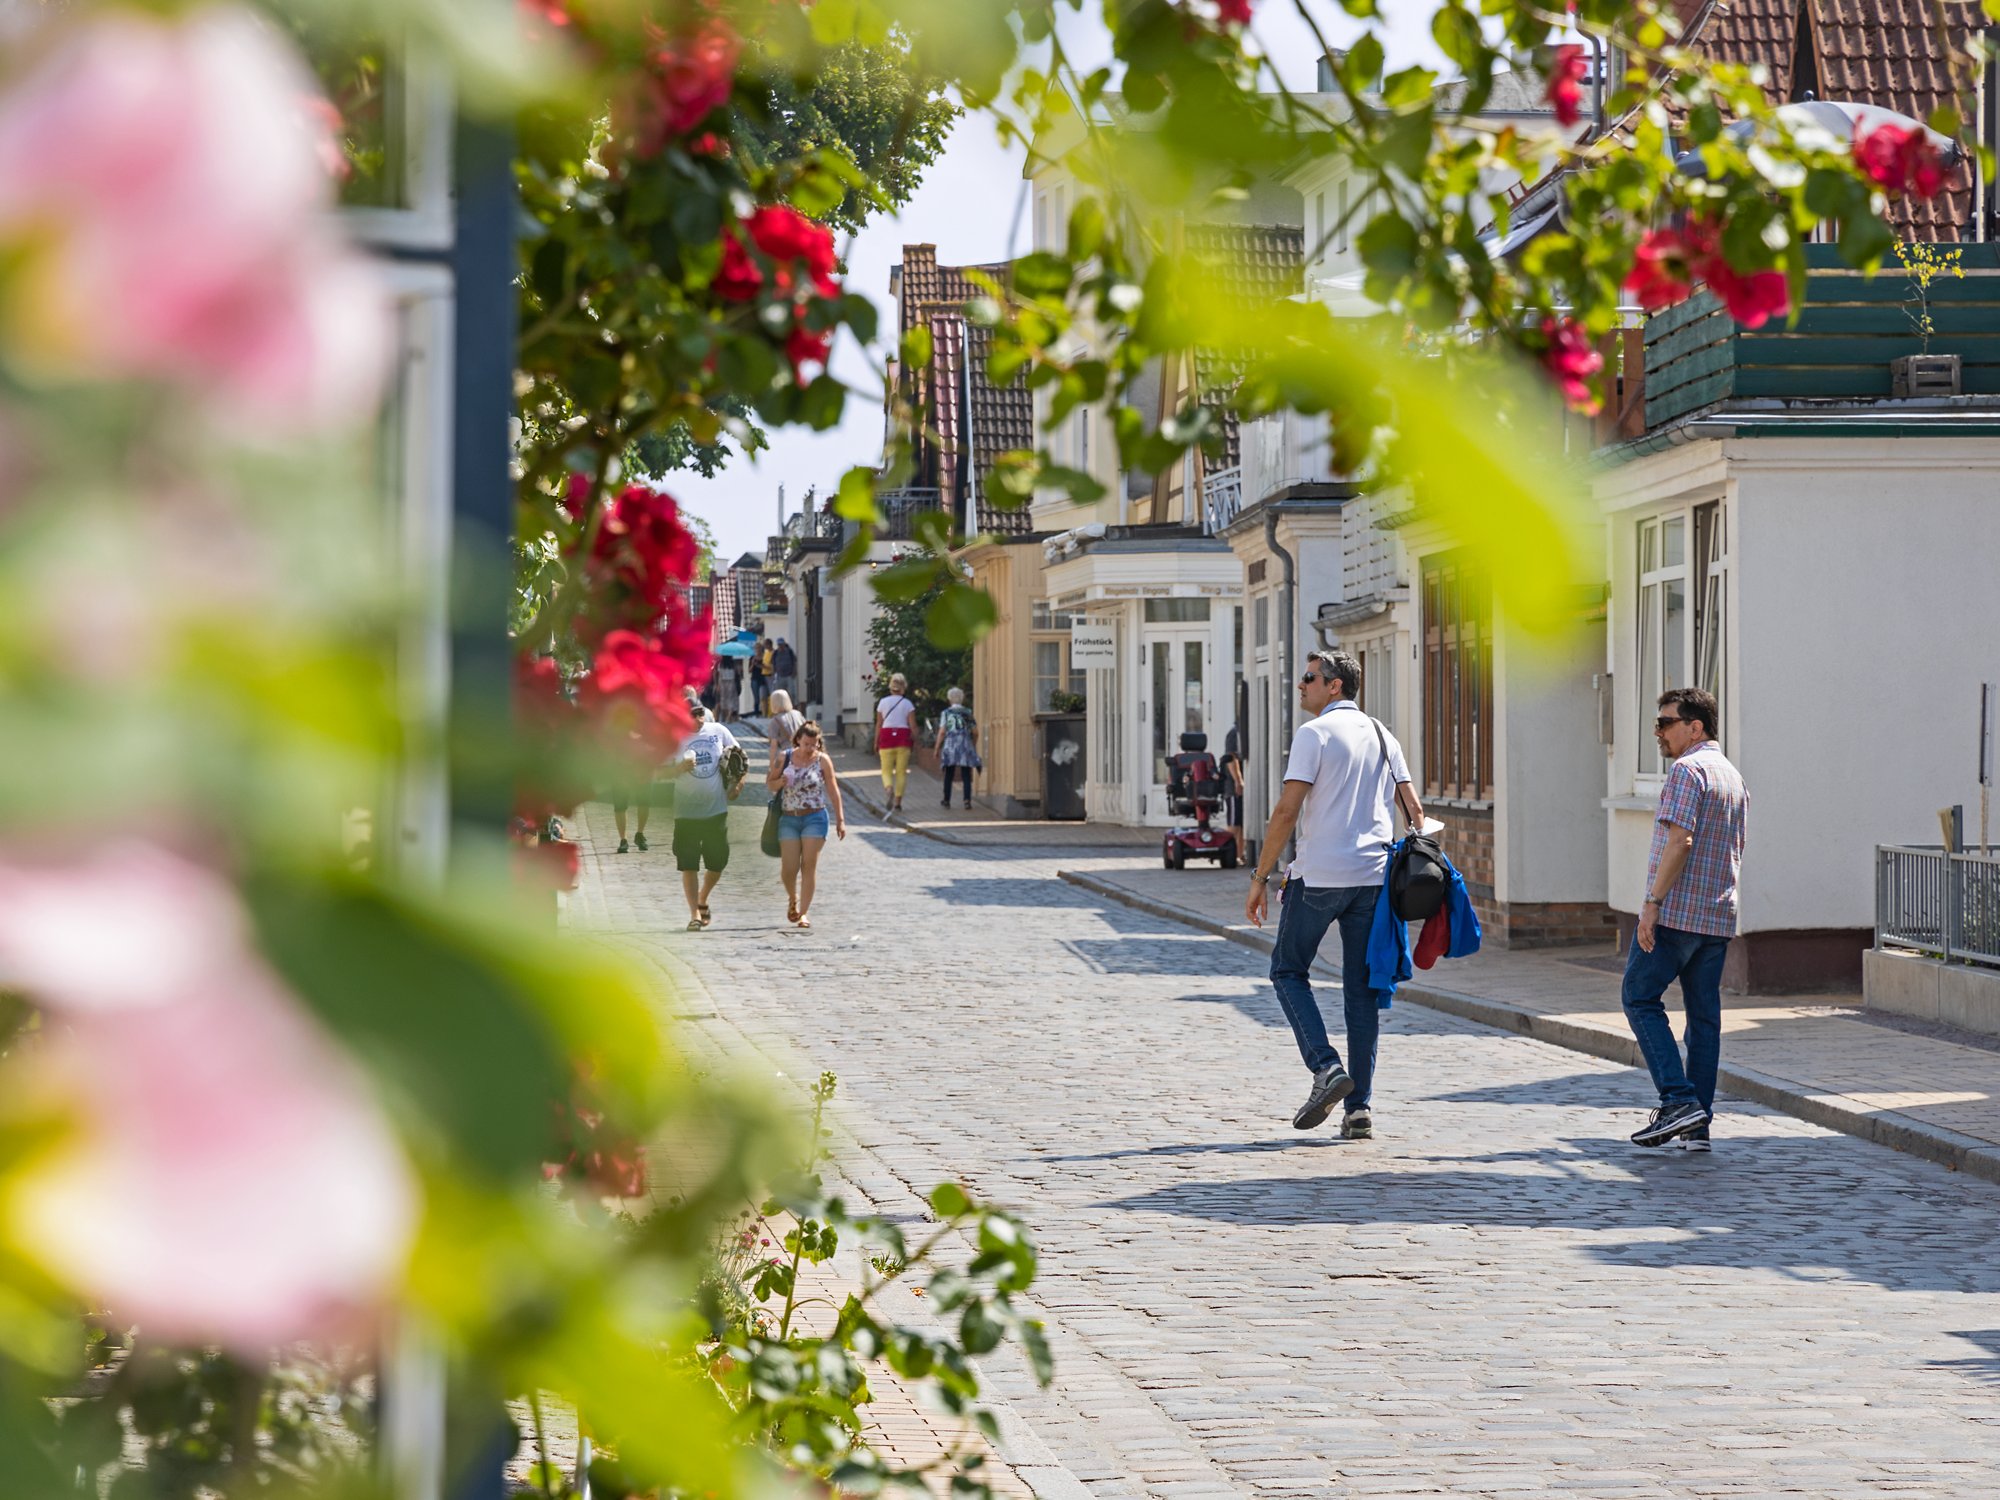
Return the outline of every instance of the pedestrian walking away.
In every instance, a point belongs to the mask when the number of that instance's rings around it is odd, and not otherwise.
[[[749,660],[751,695],[750,712],[760,714],[765,712],[766,685],[769,674],[771,648],[769,642],[757,642],[753,648],[753,653]]]
[[[795,696],[798,690],[795,678],[797,660],[795,651],[785,638],[779,636],[772,654],[772,685],[774,689],[781,690]]]
[[[1345,1100],[1342,1137],[1361,1140],[1373,1135],[1372,1094],[1379,1035],[1379,999],[1369,980],[1367,949],[1394,836],[1393,807],[1400,804],[1410,828],[1422,824],[1422,807],[1411,784],[1401,747],[1392,734],[1358,708],[1361,666],[1348,652],[1311,651],[1298,687],[1300,708],[1310,717],[1293,735],[1280,797],[1267,823],[1263,846],[1246,901],[1246,920],[1261,928],[1267,913],[1268,890],[1281,852],[1296,829],[1298,853],[1286,871],[1270,976],[1312,1081],[1308,1097],[1292,1121],[1301,1130],[1316,1128]],[[1311,985],[1310,969],[1329,927],[1340,927],[1347,1066],[1330,1040]]]
[[[770,714],[766,732],[770,755],[774,759],[790,748],[797,730],[805,721],[805,716],[793,706],[789,692],[781,687],[770,693]]]
[[[628,782],[619,785],[612,790],[612,804],[618,840],[616,852],[623,855],[634,847],[643,852],[650,848],[646,833],[651,809],[652,768]],[[628,806],[634,811],[632,835],[628,840],[627,823]]]
[[[706,716],[666,774],[676,781],[673,851],[690,914],[688,931],[704,929],[712,922],[710,898],[730,859],[728,828],[729,806],[740,794],[742,782],[735,767],[745,763],[743,751],[730,731],[713,718]]]
[[[972,776],[975,769],[984,768],[978,749],[978,727],[976,719],[964,705],[964,689],[954,686],[947,691],[947,706],[940,719],[937,742],[944,785],[943,807],[950,808],[955,774],[962,774],[964,806],[969,810],[972,804]]]
[[[1709,1151],[1721,1033],[1721,978],[1729,942],[1737,930],[1739,875],[1746,834],[1749,796],[1740,774],[1720,748],[1718,700],[1703,688],[1679,688],[1660,695],[1654,733],[1663,755],[1672,761],[1661,791],[1648,864],[1646,891],[1623,978],[1622,1005],[1659,1095],[1659,1103],[1645,1126],[1631,1136],[1635,1144],[1653,1148],[1675,1140],[1688,1150]],[[1662,1000],[1673,981],[1679,980],[1685,1017],[1685,1061]]]
[[[907,695],[907,678],[898,671],[889,678],[889,693],[877,701],[875,712],[876,747],[880,761],[885,799],[884,816],[901,810],[914,739],[916,708]]]
[[[789,749],[781,754],[774,751],[767,777],[767,788],[780,797],[779,833],[782,877],[788,896],[788,919],[803,931],[811,931],[810,908],[815,895],[817,864],[830,828],[841,840],[845,838],[844,806],[833,763],[825,752],[819,725],[810,719],[799,726]]]
[[[1240,727],[1232,727],[1225,735],[1224,752],[1219,764],[1223,777],[1224,801],[1224,820],[1240,859],[1246,846],[1244,839],[1244,809],[1245,783],[1241,750],[1242,739]]]

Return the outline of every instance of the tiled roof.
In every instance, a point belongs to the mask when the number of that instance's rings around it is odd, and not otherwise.
[[[1276,302],[1296,295],[1303,290],[1304,230],[1298,225],[1188,224],[1185,233],[1186,249],[1198,260],[1227,298],[1247,304]],[[1197,386],[1202,404],[1221,409],[1223,421],[1223,453],[1218,466],[1231,468],[1240,462],[1240,438],[1237,418],[1229,403],[1235,386],[1235,361],[1229,351],[1203,348],[1195,354]]]
[[[967,266],[946,266],[938,264],[935,244],[905,244],[901,261],[900,328],[905,333],[923,320],[928,310],[940,306],[960,311],[968,301],[987,294],[984,289],[972,281],[968,273],[976,270],[1004,283],[1009,269],[1007,261]]]
[[[1768,73],[1770,98],[1784,102],[1807,88],[1824,100],[1868,103],[1921,120],[1955,100],[1948,55],[1939,43],[1930,0],[1718,0],[1696,19],[1689,41],[1705,55],[1719,61],[1762,65]],[[1932,200],[1892,200],[1892,221],[1925,239],[1973,238],[1971,165],[1956,169],[1945,192]],[[1977,5],[1941,5],[1952,51],[1961,51],[1984,20]],[[1808,9],[1815,80],[1793,79],[1802,11]]]
[[[1019,379],[1005,386],[994,386],[985,373],[992,346],[992,330],[972,324],[969,330],[971,369],[970,389],[974,466],[978,484],[976,525],[981,532],[1005,535],[1026,535],[1033,530],[1027,507],[1001,508],[987,502],[987,481],[999,456],[1009,451],[1034,448],[1033,395]]]
[[[973,465],[972,486],[977,503],[974,529],[1002,534],[1024,534],[1032,530],[1026,510],[1001,509],[986,503],[988,477],[1001,453],[1034,446],[1032,397],[1022,382],[995,388],[986,375],[992,332],[971,324],[964,314],[965,304],[986,293],[967,274],[977,270],[1004,284],[1011,268],[1006,262],[971,266],[939,266],[933,244],[904,246],[899,301],[899,325],[903,332],[925,325],[932,335],[933,361],[927,370],[905,372],[906,394],[923,396],[936,437],[918,435],[912,487],[934,488],[955,499],[960,487],[961,447],[969,395]]]

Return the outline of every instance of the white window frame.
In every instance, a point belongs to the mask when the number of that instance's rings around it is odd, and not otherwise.
[[[361,242],[383,249],[446,251],[452,248],[455,230],[452,165],[455,102],[449,69],[428,49],[392,39],[395,73],[400,76],[391,97],[388,130],[390,146],[400,145],[404,203],[396,207],[355,207],[342,210],[343,221]]]
[[[1644,789],[1658,788],[1666,775],[1653,734],[1658,693],[1671,686],[1702,686],[1714,694],[1719,706],[1726,703],[1728,639],[1727,576],[1729,569],[1726,505],[1718,498],[1640,518],[1634,533],[1635,602],[1633,652],[1637,726],[1636,785]],[[1683,590],[1679,642],[1686,681],[1666,684],[1663,677],[1667,585],[1678,582]],[[1682,549],[1679,563],[1666,563],[1664,542],[1669,524],[1681,527]],[[1651,568],[1647,566],[1649,538],[1655,542]]]
[[[1335,233],[1335,250],[1344,255],[1349,251],[1349,221],[1348,217],[1349,187],[1348,182],[1344,179],[1337,185],[1337,219]]]

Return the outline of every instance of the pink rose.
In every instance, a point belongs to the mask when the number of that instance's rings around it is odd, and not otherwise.
[[[325,122],[316,85],[274,30],[245,10],[212,6],[176,20],[116,7],[54,24],[52,46],[0,95],[0,249],[16,258],[11,276],[0,280],[0,343],[26,371],[45,380],[163,380],[192,388],[216,410],[246,430],[288,432],[352,423],[368,414],[386,371],[389,328],[385,296],[371,268],[341,242],[333,220]]]
[[[0,863],[0,982],[21,989],[47,1013],[46,1037],[17,1056],[4,1096],[13,1108],[66,1119],[72,1128],[10,1177],[1,1211],[11,1240],[84,1297],[163,1340],[217,1342],[248,1353],[293,1340],[340,1334],[387,1299],[398,1283],[414,1227],[418,1199],[409,1169],[368,1083],[253,949],[235,894],[216,875],[149,844],[113,846],[63,864]]]

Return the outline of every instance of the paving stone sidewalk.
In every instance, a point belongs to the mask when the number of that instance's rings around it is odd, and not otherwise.
[[[1991,1252],[2000,1188],[1750,1102],[1729,1104],[1713,1157],[1632,1150],[1622,1138],[1645,1106],[1646,1082],[1629,1068],[1419,1005],[1398,1005],[1385,1034],[1374,1143],[1289,1130],[1303,1072],[1254,950],[1053,878],[1088,855],[1024,842],[974,848],[858,820],[847,842],[827,848],[813,934],[788,929],[772,871],[745,834],[708,932],[684,934],[670,860],[587,851],[572,924],[610,934],[659,976],[665,1004],[712,1047],[801,1079],[831,1067],[842,1077],[843,1172],[875,1203],[902,1212],[945,1176],[1024,1211],[1044,1256],[1036,1297],[1051,1324],[1058,1383],[1041,1393],[1005,1358],[989,1371],[1022,1444],[1017,1471],[1037,1494],[1559,1496],[1984,1496],[2000,1489],[2000,1269]]]
[[[1730,1092],[1993,1181],[2000,1181],[2000,1042],[1863,1010],[1856,994],[1845,992],[1781,997],[1725,997],[1723,1083]],[[1056,874],[1093,892],[1268,953],[1272,929],[1254,930],[1242,918],[1245,876],[1204,863],[1167,871],[1158,859],[1159,830],[1001,820],[980,808],[969,814],[938,809],[940,781],[915,771],[900,826],[960,847],[998,846],[1059,851]],[[1636,1067],[1643,1065],[1618,1000],[1623,960],[1608,948],[1517,952],[1490,951],[1419,973],[1401,993],[1406,1001],[1536,1037],[1562,1047]],[[869,758],[850,753],[841,762],[859,797],[880,804],[880,779]]]

